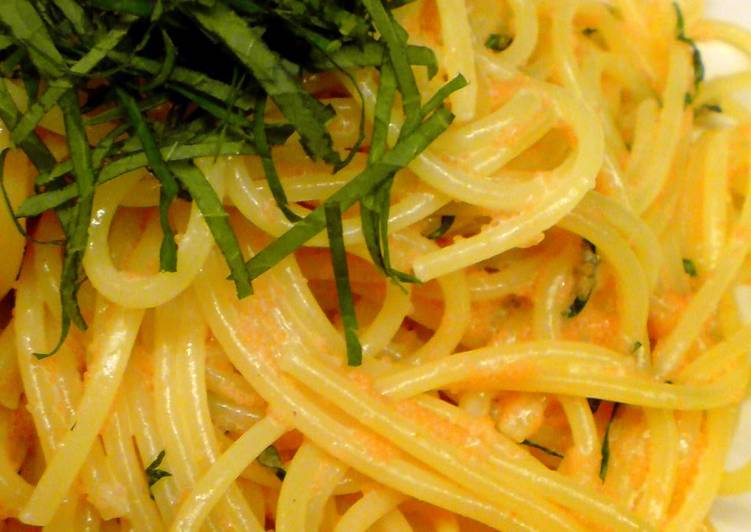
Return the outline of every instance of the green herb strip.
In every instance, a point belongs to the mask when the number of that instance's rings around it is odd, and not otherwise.
[[[177,56],[177,51],[173,42],[168,33],[163,29],[161,33],[165,49],[165,57],[162,65],[159,71],[152,81],[141,88],[143,92],[151,90],[166,83],[174,70]]]
[[[421,118],[423,119],[440,107],[451,94],[467,86],[468,82],[460,73],[451,80],[440,88],[422,107],[420,111]]]
[[[35,166],[40,172],[44,171],[48,171],[54,166],[56,162],[54,157],[35,132],[32,132],[20,145],[23,150]],[[19,112],[5,85],[6,80],[0,80],[0,118],[8,128],[12,129],[15,127],[19,117]]]
[[[91,24],[84,10],[76,0],[53,0],[54,4],[58,7],[73,26],[74,30],[79,34],[87,34],[91,28]]]
[[[217,3],[210,9],[191,7],[189,11],[207,31],[222,40],[235,55],[239,61],[247,67],[278,106],[288,121],[293,124],[301,136],[301,142],[312,159],[321,159],[336,166],[340,161],[339,155],[333,150],[333,142],[324,124],[332,117],[331,111],[303,89],[301,85],[284,66],[281,60],[262,40],[260,31],[251,27],[233,11],[221,3]]]
[[[204,110],[221,121],[222,125],[232,126],[241,131],[252,127],[252,123],[243,114],[236,112],[230,107],[220,105],[210,98],[205,96],[199,92],[179,85],[170,86],[171,89],[184,96]],[[245,136],[249,139],[252,138],[249,134]]]
[[[42,75],[49,78],[57,78],[63,76],[66,70],[65,63],[60,53],[56,47],[40,15],[29,0],[4,0],[0,15],[0,21],[8,27],[15,38],[25,46],[31,60]]]
[[[152,462],[144,469],[150,494],[153,500],[153,495],[151,492],[152,487],[161,479],[172,476],[172,474],[166,470],[160,469],[160,467],[166,455],[166,451],[162,450]]]
[[[542,445],[527,439],[526,439],[521,442],[521,444],[541,451],[553,457],[559,458],[563,459],[564,455],[558,452],[548,448]]]
[[[75,185],[69,185],[63,188],[35,195],[26,199],[17,212],[17,217],[28,217],[35,216],[61,205],[67,201],[75,198],[78,194]],[[177,145],[160,148],[161,154],[165,161],[171,162],[189,160],[202,157],[214,156],[216,150],[218,137],[207,137],[206,141],[197,144]],[[123,174],[143,167],[148,164],[148,159],[144,152],[138,152],[121,158],[103,167],[98,176],[97,184],[101,184],[111,180]],[[253,145],[243,142],[231,142],[222,144],[219,151],[219,155],[256,155],[257,151]]]
[[[235,89],[230,85],[214,79],[201,72],[178,66],[173,69],[168,78],[169,82],[178,83],[183,86],[217,99],[221,101],[226,101],[232,98]],[[108,52],[108,58],[121,64],[122,66],[140,73],[157,76],[162,68],[162,62],[132,54],[115,51]],[[234,101],[235,105],[245,111],[252,109],[254,99],[244,94]]]
[[[597,275],[597,270],[601,259],[597,253],[596,248],[591,242],[584,240],[583,243],[584,248],[582,265],[576,268],[575,272],[578,276],[578,281],[576,285],[576,295],[574,300],[564,314],[568,318],[573,318],[580,314],[587,304],[593,292],[596,285]]]
[[[705,77],[705,69],[700,51],[695,41],[686,35],[685,19],[680,6],[676,1],[672,3],[676,13],[676,39],[689,45],[692,50],[692,58],[694,70],[694,93],[698,91],[699,86]],[[689,104],[693,102],[695,95],[687,95],[687,103]]]
[[[364,0],[358,10],[327,1],[314,8],[306,0],[260,3],[250,0],[196,0],[164,3],[160,0],[92,0],[84,7],[73,0],[8,0],[0,19],[11,35],[0,35],[0,49],[8,49],[0,68],[7,76],[18,74],[29,97],[29,110],[21,116],[4,86],[0,88],[0,116],[11,130],[13,141],[23,149],[39,170],[36,184],[40,192],[23,203],[15,217],[34,216],[54,208],[67,238],[61,289],[63,312],[62,342],[71,324],[86,327],[76,301],[83,251],[87,240],[94,186],[148,165],[161,183],[160,218],[165,236],[159,258],[163,270],[175,270],[177,251],[167,214],[171,201],[187,191],[201,211],[228,264],[240,297],[251,293],[251,270],[259,275],[326,227],[344,257],[341,213],[360,200],[367,215],[363,222],[366,241],[376,263],[394,280],[417,282],[415,278],[391,268],[388,243],[388,223],[393,176],[449,126],[453,116],[441,105],[449,94],[467,83],[460,76],[445,85],[423,107],[411,65],[425,65],[431,78],[437,73],[437,58],[429,48],[407,45],[408,34],[389,13],[402,1]],[[271,146],[285,141],[294,130],[300,135],[300,142],[311,159],[323,159],[337,170],[351,161],[365,136],[363,119],[358,140],[343,160],[335,150],[326,126],[334,111],[304,90],[300,81],[302,70],[337,69],[352,78],[346,69],[360,66],[381,67],[385,88],[379,106],[368,168],[301,221],[291,213],[271,156]],[[221,202],[201,172],[185,160],[230,154],[259,154],[276,203],[295,225],[283,237],[246,263]],[[194,51],[179,32],[196,29],[239,60],[230,84],[176,63]],[[70,159],[59,164],[34,132],[40,119],[57,104],[61,105],[68,134]],[[272,27],[313,45],[300,54],[268,45],[263,27]],[[91,150],[87,142],[81,115],[107,109],[86,120],[88,126],[126,118]],[[388,152],[386,140],[396,91],[401,97],[405,118],[395,147]],[[290,124],[266,125],[262,116],[266,100],[257,100],[264,93],[274,101]],[[357,341],[353,305],[342,310],[349,342]],[[143,112],[170,100],[163,121],[148,122]],[[163,57],[155,57],[150,43],[155,29],[161,31]],[[87,85],[87,80],[115,79],[120,91],[113,86]],[[342,298],[352,300],[348,282],[339,286]],[[82,109],[77,100],[79,91],[88,96]],[[140,102],[124,92],[139,90]],[[39,95],[40,80],[46,80],[47,88]],[[143,94],[158,87],[160,94]],[[135,35],[126,40],[131,26]]]
[[[390,124],[393,105],[397,89],[396,80],[393,69],[388,61],[381,69],[379,88],[375,104],[371,143],[368,162],[372,165],[379,161],[387,149],[387,137]],[[370,255],[374,263],[384,274],[388,275],[389,267],[384,259],[383,248],[388,243],[381,240],[381,217],[385,214],[378,210],[378,190],[361,198],[361,222],[364,240]],[[388,214],[386,214],[386,224],[388,221]]]
[[[354,143],[348,150],[348,155],[333,167],[334,174],[351,163],[358,152],[366,137],[365,132],[366,110],[364,96],[359,85],[351,73],[339,65],[334,61],[334,68],[347,78],[357,94],[360,106],[360,113],[358,130],[358,134]]]
[[[257,459],[259,464],[272,470],[276,476],[281,482],[286,478],[286,471],[278,451],[275,446],[272,445],[263,450]]]
[[[54,107],[65,92],[73,87],[73,83],[68,79],[60,77],[51,81],[45,93],[28,109],[12,132],[12,139],[14,143],[21,144],[32,132],[44,115]],[[71,69],[71,74],[76,75],[83,75],[89,72],[124,38],[128,30],[126,26],[111,31],[99,42],[79,61]]]
[[[343,212],[386,179],[395,171],[405,166],[420,153],[444,131],[453,122],[453,115],[444,108],[440,108],[411,134],[400,140],[392,150],[384,155],[381,160],[367,168],[331,196],[324,204],[337,203]],[[249,260],[248,265],[252,280],[278,263],[320,232],[326,227],[325,204],[316,209]]]
[[[420,95],[408,58],[407,45],[406,46],[407,34],[387,11],[380,0],[362,0],[376,27],[387,47],[391,64],[394,70],[398,86],[402,96],[402,104],[405,116],[405,120],[402,128],[408,134],[418,125],[420,118],[419,110],[421,106]]]
[[[445,235],[454,223],[455,217],[451,215],[445,215],[441,216],[440,225],[426,236],[428,239],[435,240],[440,238]]]
[[[682,262],[683,269],[686,274],[692,277],[698,277],[698,272],[697,268],[695,264],[692,260],[684,258]]]
[[[339,205],[335,203],[325,204],[325,219],[337,292],[347,351],[347,361],[349,366],[359,366],[362,362],[362,348],[357,334],[358,324],[355,312],[353,298],[349,278],[345,247],[344,247],[341,212]]]
[[[336,51],[327,54],[314,50],[311,55],[313,62],[308,66],[315,71],[325,71],[333,69],[338,66],[343,69],[370,67],[377,67],[385,64],[384,59],[388,57],[386,48],[382,43],[370,42],[363,45],[346,45]],[[407,45],[407,60],[410,65],[425,66],[428,71],[428,76],[431,80],[438,72],[437,60],[433,51],[426,47]]]
[[[27,235],[25,230],[13,213],[13,207],[4,182],[4,176],[5,160],[8,153],[8,148],[4,148],[0,153],[0,191],[2,194],[4,204],[17,230],[22,236],[26,237]]]
[[[121,118],[125,115],[119,106],[105,111],[103,111],[93,116],[87,117],[84,119],[84,123],[88,126],[96,125],[116,120]],[[162,94],[159,94],[142,99],[138,103],[139,111],[144,112],[164,104],[169,100]]]
[[[81,264],[88,240],[88,228],[91,218],[95,182],[91,153],[85,131],[76,93],[70,90],[61,97],[60,104],[63,113],[68,147],[75,177],[78,196],[76,204],[70,208],[69,218],[62,217],[63,225],[66,236],[66,241],[60,287],[60,293],[62,314],[61,333],[57,344],[49,353],[35,353],[36,357],[41,359],[56,353],[67,336],[71,322],[84,331],[87,326],[81,314],[77,299],[77,294],[80,284]]]
[[[602,401],[601,399],[593,398],[587,398],[588,405],[590,409],[590,410],[593,414],[596,413],[601,405]]]
[[[601,456],[602,456],[599,474],[602,481],[604,481],[606,477],[609,465],[610,455],[610,433],[619,405],[617,402],[613,406],[610,417],[607,424],[603,438],[601,450]]]
[[[47,89],[36,102],[32,104],[11,133],[11,139],[16,144],[21,144],[34,130],[44,115],[57,105],[62,95],[73,87],[72,83],[65,79],[57,79],[51,81]]]
[[[9,148],[5,148],[0,153],[0,192],[2,195],[3,202],[13,222],[18,233],[27,240],[36,244],[45,245],[63,245],[65,240],[55,240],[43,241],[32,238],[21,224],[15,215],[12,203],[4,182],[4,170],[6,157],[9,151]]]
[[[202,215],[227,263],[231,273],[230,277],[234,280],[238,298],[242,298],[251,294],[252,290],[248,273],[237,238],[229,223],[229,216],[216,192],[200,170],[191,163],[183,162],[169,164],[173,173],[185,187],[200,210]]]
[[[169,208],[179,192],[179,188],[176,180],[163,158],[151,131],[146,121],[139,110],[136,100],[125,91],[116,87],[116,93],[120,103],[135,131],[136,135],[140,141],[152,172],[161,184],[160,191],[160,222],[163,233],[163,237],[160,249],[160,271],[177,272],[177,247],[173,230],[169,221]]]
[[[369,154],[369,163],[374,163],[380,159],[386,151],[388,134],[391,121],[392,110],[397,89],[395,74],[392,65],[387,62],[382,67],[380,73],[379,88],[374,109],[373,126],[371,134],[371,144]]]
[[[6,50],[12,46],[13,46],[14,42],[9,36],[5,35],[0,35],[0,51]]]
[[[264,117],[266,106],[266,95],[259,97],[256,104],[253,130],[254,134],[256,147],[258,151],[269,187],[276,204],[288,220],[293,223],[298,221],[302,218],[295,213],[288,207],[288,200],[274,163],[272,157],[271,150],[266,137]]]
[[[488,36],[484,44],[486,48],[487,48],[496,52],[500,52],[505,50],[510,47],[513,42],[513,38],[509,35],[497,33],[492,33],[488,35]]]
[[[722,108],[719,104],[704,104],[697,108],[695,112],[696,114],[700,113],[704,111],[716,113],[720,114],[724,112]]]

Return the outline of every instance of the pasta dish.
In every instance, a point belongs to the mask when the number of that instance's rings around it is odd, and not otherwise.
[[[290,532],[415,531],[714,530],[706,515],[717,496],[751,491],[751,465],[726,471],[725,460],[750,379],[751,305],[751,112],[736,97],[751,86],[751,70],[707,80],[699,43],[722,40],[751,58],[751,33],[704,17],[702,0],[5,0],[0,7],[0,94],[2,193],[0,208],[0,526],[1,530],[237,530]]]

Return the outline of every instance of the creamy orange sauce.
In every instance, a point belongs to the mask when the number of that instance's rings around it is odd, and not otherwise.
[[[654,339],[662,338],[668,335],[674,328],[692,297],[692,294],[683,294],[675,292],[665,292],[660,295],[660,305],[651,305],[648,323],[648,329],[650,337]]]
[[[480,460],[485,460],[491,449],[495,430],[493,424],[485,418],[474,418],[471,422],[464,419],[459,423],[454,422],[419,405],[415,400],[404,400],[395,403],[394,407],[397,412],[428,431],[432,437],[443,440]]]

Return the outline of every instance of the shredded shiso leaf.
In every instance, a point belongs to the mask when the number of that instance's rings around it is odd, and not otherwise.
[[[65,235],[60,295],[62,311],[61,335],[56,347],[39,358],[54,354],[65,339],[72,324],[83,330],[87,325],[78,306],[77,291],[86,278],[82,265],[96,186],[132,171],[147,167],[160,184],[159,213],[163,239],[160,251],[160,270],[173,272],[179,268],[175,231],[169,219],[170,206],[179,199],[191,199],[200,210],[229,268],[239,298],[252,294],[252,281],[322,231],[328,233],[349,363],[357,366],[362,359],[342,233],[342,216],[351,207],[359,203],[366,245],[376,266],[395,282],[415,282],[413,275],[395,270],[390,263],[388,240],[390,197],[395,174],[407,165],[449,126],[454,116],[442,105],[449,95],[467,83],[460,75],[447,83],[427,102],[422,102],[413,67],[425,67],[430,78],[437,73],[436,58],[431,49],[408,44],[408,34],[397,22],[391,10],[406,2],[366,0],[7,0],[0,11],[0,69],[4,76],[22,83],[30,104],[23,114],[0,82],[0,118],[11,132],[12,147],[22,149],[38,170],[34,193],[13,213],[17,220],[55,211]],[[287,141],[294,132],[309,158],[324,161],[336,171],[350,163],[366,135],[363,111],[358,141],[343,154],[336,150],[327,126],[335,111],[303,88],[304,72],[334,71],[351,78],[348,68],[377,68],[380,79],[367,168],[304,217],[296,213],[289,203],[273,160],[274,147]],[[222,201],[193,159],[229,155],[259,155],[276,205],[292,224],[290,230],[249,259],[243,256]],[[41,119],[57,105],[63,113],[69,158],[58,162],[37,133]],[[388,147],[387,134],[395,101],[401,101],[404,118],[396,143]],[[112,129],[95,143],[89,139],[86,127],[112,123]],[[265,111],[272,101],[283,119],[270,122]]]

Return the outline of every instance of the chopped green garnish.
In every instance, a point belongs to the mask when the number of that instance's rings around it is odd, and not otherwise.
[[[412,133],[401,140],[377,162],[371,165],[328,198],[323,206],[318,207],[290,229],[249,260],[248,265],[252,278],[256,278],[271,268],[326,228],[325,204],[336,203],[344,211],[386,179],[395,171],[404,167],[446,129],[453,120],[453,114],[441,107]]]
[[[397,92],[396,80],[393,68],[390,63],[386,62],[381,69],[380,76],[379,91],[376,98],[373,121],[373,127],[371,135],[371,144],[369,152],[369,163],[377,162],[383,155],[387,148],[387,141],[388,129],[391,122],[391,117],[394,100]]]
[[[451,215],[445,215],[441,216],[440,225],[435,229],[426,235],[427,239],[435,240],[441,237],[446,234],[453,224],[455,220],[455,217]]]
[[[527,439],[526,439],[521,442],[521,444],[541,451],[551,456],[558,458],[563,458],[564,455],[556,451],[550,449],[542,445]]]
[[[577,275],[578,279],[575,289],[576,293],[575,299],[564,314],[567,318],[572,318],[580,314],[587,304],[593,292],[596,285],[596,277],[600,259],[595,246],[590,242],[584,239],[583,244],[583,260],[581,265],[574,271]]]
[[[583,296],[581,295],[577,295],[567,311],[565,315],[569,318],[572,318],[580,314],[585,307],[589,299],[588,294]]]
[[[507,49],[513,42],[513,37],[505,34],[495,33],[490,33],[485,42],[485,47],[496,52],[500,52]]]
[[[4,204],[7,210],[11,215],[11,218],[17,230],[21,235],[26,236],[26,232],[16,217],[14,216],[14,212],[12,204],[4,182],[4,175],[5,161],[8,151],[7,147],[0,152],[0,193],[1,191]]]
[[[77,191],[74,185],[69,185],[58,189],[37,194],[24,201],[17,213],[17,217],[28,217],[35,216],[61,205],[77,196]],[[160,149],[163,158],[167,161],[180,161],[216,155],[216,148],[219,137],[214,135],[203,136],[196,144],[175,144]],[[101,184],[116,178],[126,173],[148,165],[148,158],[142,150],[133,152],[121,152],[121,157],[101,169],[98,176],[97,184]],[[256,155],[257,151],[254,145],[241,141],[234,141],[221,144],[218,155]],[[67,161],[56,166],[44,179],[50,180],[64,175],[72,170],[71,162]]]
[[[599,475],[602,481],[604,481],[606,477],[609,465],[610,455],[610,434],[613,422],[615,418],[619,405],[617,402],[613,406],[610,417],[607,424],[603,438],[601,450],[601,462]]]
[[[711,112],[720,114],[724,112],[722,108],[719,104],[704,104],[694,110],[696,115],[702,112]]]
[[[357,334],[358,324],[355,312],[352,292],[349,280],[347,261],[343,238],[341,211],[339,205],[335,203],[325,204],[325,218],[333,268],[346,344],[348,366],[359,366],[362,362],[362,348]]]
[[[705,74],[705,69],[701,53],[694,39],[686,35],[685,20],[681,7],[677,2],[672,2],[676,13],[676,39],[689,45],[692,50],[692,58],[694,70],[694,95],[687,95],[687,104],[692,103],[700,84],[704,80]]]
[[[88,240],[88,229],[90,221],[94,195],[95,179],[90,149],[84,127],[77,96],[73,91],[69,90],[59,101],[63,113],[68,147],[75,177],[78,196],[75,204],[65,208],[61,220],[66,239],[60,288],[60,296],[62,315],[60,337],[55,347],[48,353],[35,353],[36,358],[41,359],[56,353],[66,338],[71,322],[84,331],[87,327],[78,305],[77,293],[81,283],[83,257]]]
[[[157,482],[163,478],[172,476],[171,472],[161,469],[159,469],[166,455],[166,451],[162,450],[152,462],[145,468],[145,472],[150,493],[152,498],[151,489]]]
[[[297,222],[301,218],[289,209],[287,197],[276,170],[271,153],[271,149],[267,140],[265,127],[264,116],[266,105],[266,96],[261,96],[257,101],[255,109],[254,127],[253,130],[255,137],[256,145],[271,192],[279,208],[290,222]]]
[[[206,8],[199,5],[193,7],[190,12],[205,30],[220,39],[232,52],[236,58],[247,67],[269,96],[273,99],[287,119],[292,123],[301,136],[303,145],[309,155],[315,159],[322,159],[332,164],[340,163],[340,158],[332,148],[332,140],[324,125],[333,115],[332,111],[312,96],[304,91],[300,82],[290,68],[284,68],[284,61],[262,40],[262,31],[252,27],[240,16],[230,8],[220,2],[215,2],[211,8]]]
[[[697,268],[695,264],[692,260],[684,258],[682,261],[683,269],[686,274],[692,277],[698,277],[698,272]]]
[[[345,69],[351,68],[375,67],[384,64],[384,55],[387,51],[381,42],[366,43],[362,46],[356,45],[345,46],[334,52],[326,54],[316,50],[311,51],[312,63],[310,67],[314,70],[330,70],[337,67]],[[428,73],[428,77],[433,78],[438,71],[437,60],[435,55],[431,49],[425,47],[410,45],[406,48],[408,60],[411,65],[426,66]]]
[[[90,31],[91,23],[82,7],[77,0],[53,0],[56,6],[61,10],[64,15],[71,23],[76,33],[84,34]]]
[[[587,398],[588,405],[590,409],[590,410],[593,414],[597,412],[602,402],[600,399],[592,398]]]
[[[15,214],[11,200],[4,181],[4,174],[5,160],[10,148],[6,148],[0,151],[0,195],[10,217],[15,226],[17,232],[29,241],[43,245],[63,245],[65,241],[59,240],[54,240],[42,241],[32,238],[26,231]]]
[[[84,123],[89,126],[100,124],[116,120],[121,118],[125,115],[120,107],[115,107],[110,110],[99,112],[93,116],[87,117],[84,119]],[[161,94],[158,94],[138,101],[138,107],[141,112],[145,112],[167,103],[165,96]]]
[[[408,135],[417,127],[420,119],[420,95],[415,78],[408,60],[407,33],[396,21],[386,9],[381,0],[361,0],[373,21],[375,28],[380,34],[387,47],[389,57],[402,98],[402,105],[405,116],[405,120],[401,130]]]
[[[420,111],[420,114],[423,119],[430,115],[437,109],[442,106],[451,94],[467,86],[468,82],[461,74],[459,74],[440,88],[425,104]]]
[[[35,166],[41,170],[48,170],[55,165],[55,159],[49,150],[43,143],[36,133],[32,132],[19,144]],[[20,117],[20,113],[11,97],[3,79],[0,83],[0,118],[7,127],[12,129],[16,127]]]
[[[174,70],[177,57],[177,51],[175,45],[166,30],[162,29],[161,34],[165,49],[165,56],[159,71],[153,79],[141,89],[144,90],[150,90],[166,83]]]
[[[140,141],[152,172],[161,184],[159,210],[160,208],[160,222],[163,233],[163,238],[160,250],[160,270],[173,272],[177,270],[177,247],[174,236],[174,232],[169,221],[169,207],[176,198],[179,191],[176,180],[163,158],[152,133],[146,121],[143,117],[135,99],[122,89],[117,88],[116,92],[121,105],[134,129],[136,135]]]
[[[57,104],[64,93],[73,87],[73,82],[67,77],[59,77],[50,81],[50,85],[42,96],[35,102],[30,107],[13,130],[12,139],[14,143],[21,144],[32,132],[44,115]],[[71,67],[70,73],[77,76],[82,76],[88,73],[99,64],[114,47],[118,45],[127,33],[128,28],[117,26],[93,46],[91,50]]]
[[[392,270],[388,256],[388,222],[390,207],[389,197],[394,174],[392,174],[372,192],[361,199],[361,225],[366,246],[374,263],[383,273],[394,278],[396,274]],[[386,63],[381,69],[380,83],[375,105],[371,143],[369,154],[369,163],[373,164],[378,162],[386,151],[388,130],[391,119],[392,108],[397,90],[397,84],[393,68],[390,63]]]
[[[286,475],[286,471],[278,451],[275,446],[271,445],[261,452],[257,459],[258,462],[263,466],[271,469],[280,481],[284,480]]]
[[[239,298],[252,293],[251,280],[326,229],[333,249],[350,362],[357,362],[357,330],[345,268],[341,214],[357,203],[362,206],[364,239],[376,265],[395,282],[416,282],[415,278],[390,266],[388,223],[394,177],[448,127],[454,116],[442,106],[448,95],[467,84],[461,75],[440,87],[429,101],[423,103],[412,67],[425,67],[430,78],[438,72],[437,56],[428,48],[408,44],[408,35],[391,13],[400,1],[360,0],[344,2],[301,0],[184,0],[167,2],[148,0],[7,0],[0,11],[0,71],[25,87],[29,103],[28,111],[20,114],[4,84],[0,82],[0,115],[15,145],[24,151],[38,170],[34,192],[16,211],[16,218],[34,217],[54,209],[63,228],[65,243],[61,283],[62,327],[59,348],[72,324],[85,329],[76,294],[84,278],[81,263],[87,240],[95,187],[129,172],[147,168],[160,183],[161,271],[179,269],[175,230],[169,220],[169,208],[177,198],[193,200],[202,214],[231,272]],[[335,111],[303,88],[303,72],[336,71],[348,77],[358,92],[349,69],[369,67],[379,71],[380,80],[367,168],[302,220],[289,205],[272,157],[273,146],[286,142],[293,134],[311,159],[325,161],[336,171],[350,162],[366,137],[362,118],[358,138],[346,156],[335,151],[327,125]],[[227,155],[259,155],[276,205],[292,224],[292,228],[246,263],[222,200],[192,160]],[[64,114],[70,157],[58,163],[36,132],[44,115],[58,105]],[[403,105],[404,122],[393,148],[386,144],[394,103]],[[113,122],[110,132],[90,143],[84,127]],[[282,116],[268,123],[263,115],[270,99]]]
[[[0,10],[0,22],[10,30],[10,34],[22,45],[32,63],[43,77],[58,78],[62,76],[66,69],[64,59],[53,41],[47,26],[43,21],[38,12],[29,0],[6,0]]]
[[[598,32],[597,28],[587,27],[582,30],[582,34],[586,36],[590,36]]]
[[[229,223],[229,216],[220,199],[202,172],[191,163],[187,162],[170,163],[170,168],[198,206],[220,250],[223,254],[231,272],[230,277],[234,280],[238,297],[242,298],[252,293],[252,289],[241,250],[235,234]]]

